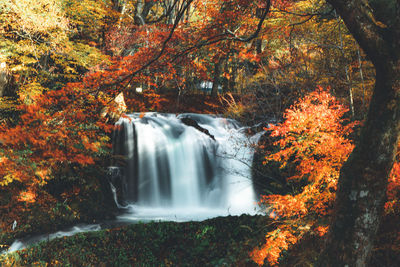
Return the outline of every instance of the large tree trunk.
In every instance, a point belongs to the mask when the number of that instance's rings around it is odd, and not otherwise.
[[[341,170],[335,206],[335,212],[326,249],[320,259],[320,266],[366,266],[369,258],[375,236],[379,226],[384,204],[386,199],[386,192],[388,177],[392,167],[397,146],[400,116],[399,111],[399,93],[396,89],[397,85],[396,79],[400,74],[396,67],[389,65],[384,68],[377,68],[375,88],[366,123],[362,131],[360,139],[355,149]]]
[[[367,117],[361,132],[360,138],[353,152],[341,170],[337,192],[334,214],[326,246],[318,261],[318,266],[367,266],[374,239],[379,226],[386,197],[387,182],[393,163],[396,151],[400,126],[400,99],[399,95],[400,63],[399,59],[400,41],[398,28],[400,20],[392,21],[393,25],[383,28],[375,22],[373,11],[366,0],[327,0],[334,6],[357,41],[375,66],[376,72],[376,82]],[[398,8],[396,12],[400,13],[400,1],[398,0]]]

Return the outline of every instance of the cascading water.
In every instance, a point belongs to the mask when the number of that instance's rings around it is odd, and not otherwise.
[[[251,180],[250,165],[253,153],[251,144],[257,142],[257,136],[249,139],[236,121],[211,115],[185,114],[180,115],[151,113],[141,114],[136,113],[122,118],[117,122],[114,137],[114,152],[117,168],[120,175],[113,181],[114,187],[119,187],[117,199],[118,205],[128,208],[128,212],[121,216],[120,219],[137,220],[149,219],[174,220],[199,220],[220,215],[254,213],[255,207],[255,199]]]
[[[172,114],[145,113],[143,117],[140,113],[121,118],[117,123],[113,145],[115,166],[109,167],[110,179],[115,201],[120,208],[125,208],[126,212],[121,215],[114,221],[105,222],[101,224],[81,225],[51,234],[45,234],[23,238],[15,241],[5,253],[22,249],[37,242],[63,236],[69,236],[79,232],[95,231],[101,229],[136,221],[159,220],[171,220],[178,221],[199,220],[224,215],[238,215],[244,213],[255,213],[255,199],[251,179],[250,165],[253,155],[252,145],[257,143],[261,133],[249,138],[245,134],[246,128],[241,128],[237,122],[211,115],[189,114],[183,114],[176,116]]]

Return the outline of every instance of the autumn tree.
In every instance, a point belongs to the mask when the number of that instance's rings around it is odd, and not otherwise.
[[[276,161],[282,169],[289,165],[294,166],[294,175],[284,179],[289,186],[297,189],[284,195],[275,194],[262,196],[260,203],[265,209],[271,218],[275,219],[276,229],[266,234],[266,244],[262,248],[253,250],[252,258],[262,266],[264,259],[271,265],[277,265],[282,252],[300,240],[305,234],[312,233],[323,236],[328,228],[327,217],[331,215],[340,168],[354,147],[348,136],[353,130],[355,123],[349,123],[345,116],[349,109],[340,104],[337,99],[326,90],[319,88],[298,101],[291,107],[285,111],[284,117],[285,121],[280,124],[272,125],[266,130],[271,131],[271,136],[279,139],[273,143],[278,149],[265,157],[264,165]]]
[[[104,27],[108,17],[112,16],[107,10],[107,5],[90,0],[84,1],[71,1],[48,0],[34,1],[30,0],[16,1],[7,1],[0,2],[0,31],[2,35],[0,39],[0,61],[7,66],[7,70],[15,85],[13,93],[26,102],[46,91],[61,88],[67,83],[80,79],[82,74],[98,64],[107,62],[108,57],[101,52],[96,42],[99,38],[100,28]]]
[[[119,69],[128,70],[123,73],[120,72],[119,78],[115,77],[116,82],[126,89],[136,84],[143,84],[150,88],[158,87],[181,88],[203,80],[217,80],[216,87],[222,75],[222,68],[227,61],[228,55],[232,53],[232,47],[241,44],[245,45],[256,37],[261,30],[264,21],[271,5],[271,1],[239,1],[231,2],[210,0],[206,1],[156,1],[151,5],[145,0],[143,8],[149,5],[150,10],[146,11],[147,17],[142,16],[141,23],[137,23],[139,19],[134,19],[139,7],[126,8],[126,12],[130,12],[131,17],[121,21],[108,35],[110,49],[123,57],[116,58],[116,65],[120,64]],[[257,7],[261,11],[258,18],[254,11]]]
[[[97,65],[108,63],[108,56],[104,55],[93,41],[99,38],[102,27],[110,14],[106,12],[107,5],[90,0],[84,1],[65,1],[51,0],[33,1],[29,0],[17,1],[7,1],[0,2],[0,30],[2,34],[0,41],[0,57],[15,85],[12,116],[17,117],[13,123],[6,119],[0,123],[0,156],[1,174],[0,185],[7,185],[14,181],[19,181],[28,186],[46,183],[49,179],[54,177],[56,170],[75,165],[87,166],[99,158],[91,153],[92,143],[103,152],[107,150],[107,138],[103,138],[100,145],[96,139],[97,134],[91,134],[98,130],[102,132],[107,128],[104,123],[102,128],[97,124],[105,121],[99,116],[108,96],[103,94],[95,96],[82,85],[65,84],[80,79],[85,72]],[[71,131],[86,131],[87,135],[78,134],[75,140]],[[0,108],[5,107],[6,99],[0,97]],[[72,156],[73,150],[82,156]],[[84,110],[89,107],[96,114]],[[86,38],[77,38],[83,34]]]
[[[257,40],[261,40],[261,53],[257,54],[256,61],[248,61],[255,67],[255,71],[246,71],[249,67],[244,64],[240,65],[236,87],[238,91],[251,96],[250,101],[245,100],[249,105],[254,104],[257,108],[259,114],[265,113],[264,117],[273,115],[279,119],[284,111],[297,99],[303,96],[306,91],[317,86],[330,87],[334,89],[336,97],[350,106],[352,100],[356,119],[364,118],[365,111],[364,107],[368,104],[373,87],[375,73],[371,64],[331,5],[324,1],[310,0],[308,1],[290,1],[290,5],[278,6],[273,5]],[[244,55],[244,49],[239,54]]]
[[[61,170],[65,172],[72,170],[78,174],[83,167],[96,163],[94,162],[106,154],[109,149],[107,133],[112,130],[112,125],[106,123],[105,119],[102,115],[102,111],[109,101],[108,97],[102,94],[97,97],[87,93],[83,85],[79,83],[70,83],[62,89],[51,91],[37,97],[34,103],[20,105],[19,109],[23,110],[20,124],[14,127],[3,123],[0,127],[0,186],[5,186],[15,181],[19,181],[26,186],[45,185],[49,180],[54,178],[56,173]]]
[[[335,205],[335,212],[325,250],[319,260],[319,266],[366,266],[371,253],[372,245],[379,226],[386,198],[388,179],[397,149],[400,123],[400,101],[399,96],[400,80],[400,2],[392,0],[379,1],[353,0],[349,1],[339,0],[328,0],[341,16],[349,30],[375,67],[376,75],[376,81],[367,117],[361,131],[360,137],[352,154],[341,169]]]

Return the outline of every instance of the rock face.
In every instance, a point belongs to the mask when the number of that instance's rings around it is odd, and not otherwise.
[[[127,204],[125,197],[124,199],[124,195],[126,195],[126,183],[125,172],[126,172],[124,167],[123,167],[112,166],[108,167],[108,179],[110,183],[111,189],[114,199],[116,205],[119,209]]]
[[[103,111],[102,112],[102,117],[106,117],[110,119],[112,122],[116,122],[127,109],[127,106],[125,102],[123,93],[122,92],[116,96],[114,100],[109,106],[105,107]]]
[[[252,165],[252,169],[253,185],[257,196],[260,197],[260,195],[279,194],[283,194],[288,192],[289,190],[286,180],[287,174],[286,170],[280,170],[278,162],[270,162],[266,164],[262,164],[265,160],[265,156],[274,152],[277,148],[273,143],[278,139],[275,137],[271,137],[270,134],[272,132],[266,131],[260,138],[256,149],[255,150]]]

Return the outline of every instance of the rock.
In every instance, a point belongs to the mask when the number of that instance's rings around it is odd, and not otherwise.
[[[280,194],[286,194],[289,190],[286,180],[287,175],[286,171],[279,168],[280,164],[277,162],[269,162],[264,165],[263,163],[265,160],[265,156],[274,152],[277,148],[273,143],[278,140],[276,137],[270,137],[271,131],[266,131],[260,138],[254,153],[252,165],[253,186],[256,194],[259,198],[261,195]]]
[[[127,109],[127,106],[125,102],[123,93],[121,91],[121,93],[117,95],[112,103],[103,109],[102,113],[102,117],[107,117],[113,121],[114,122],[116,122]]]
[[[201,132],[202,132],[207,135],[212,139],[215,141],[215,137],[206,129],[200,126],[195,120],[188,117],[182,117],[184,118],[180,118],[181,122],[186,125],[192,127],[193,127]]]
[[[107,173],[109,181],[112,184],[109,186],[112,186],[111,190],[113,191],[115,190],[116,191],[111,193],[115,195],[117,203],[116,204],[119,209],[121,204],[122,206],[126,205],[126,201],[124,198],[126,188],[124,188],[124,184],[126,184],[125,177],[125,170],[123,167],[115,166],[109,166],[108,169]]]

